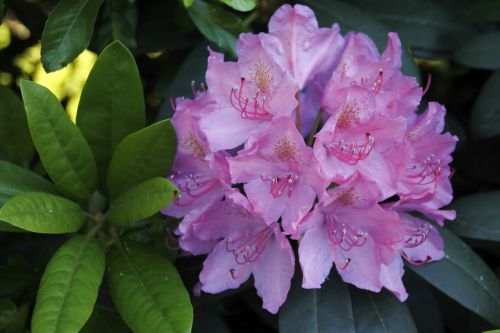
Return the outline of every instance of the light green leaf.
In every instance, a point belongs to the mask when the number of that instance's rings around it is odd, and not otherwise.
[[[496,70],[490,77],[482,89],[474,104],[471,115],[471,129],[473,136],[477,139],[484,139],[499,135],[500,133],[500,95],[498,92],[498,88],[500,85],[500,70]]]
[[[133,56],[121,42],[114,42],[103,50],[89,75],[82,92],[77,114],[77,124],[88,142],[94,154],[98,168],[100,188],[105,189],[107,171],[112,154],[117,146],[127,135],[144,127],[145,121],[145,109],[141,79]]]
[[[342,29],[343,34],[349,31],[362,32],[369,35],[373,39],[379,50],[383,50],[387,44],[387,36],[389,29],[372,17],[369,12],[365,12],[349,3],[332,0],[306,0],[306,4],[310,5],[316,14],[319,22],[321,26],[330,26],[334,23],[338,23]],[[404,74],[416,77],[420,82],[420,71],[407,50],[403,50],[402,54],[403,66],[402,70]]]
[[[0,330],[6,329],[13,321],[15,319],[17,312],[17,307],[15,303],[8,299],[0,299]]]
[[[183,3],[186,8],[190,7],[192,5],[193,1],[194,0],[183,0]]]
[[[130,242],[123,248],[114,248],[109,257],[109,282],[113,301],[122,317],[135,333],[149,333],[153,332],[176,333],[191,332],[193,313],[188,294],[174,266],[161,255],[148,248]]]
[[[500,242],[500,191],[479,193],[463,197],[453,202],[450,208],[456,209],[457,215],[455,220],[447,224],[447,227],[460,236],[475,239],[486,240]]]
[[[8,200],[18,194],[29,191],[42,192],[47,192],[57,194],[58,192],[56,187],[51,182],[28,170],[5,161],[0,161],[0,207]]]
[[[222,2],[236,10],[240,11],[245,12],[253,10],[256,6],[256,0],[220,0],[218,1]]]
[[[219,7],[212,5],[201,0],[194,0],[192,4],[188,9],[188,13],[200,32],[209,40],[213,42],[223,49],[229,52],[233,55],[236,55],[236,43],[238,34],[244,31],[244,27],[242,22],[239,17]]]
[[[177,188],[171,182],[164,178],[157,177],[143,182],[135,186],[120,196],[112,203],[111,207],[106,216],[109,223],[119,225],[125,225],[148,218],[167,206],[172,201]]]
[[[0,219],[16,227],[29,231],[39,233],[58,234],[74,232],[78,231],[83,225],[85,221],[85,216],[79,205],[65,198],[46,193],[36,192],[25,192],[14,197],[5,203],[0,210]]]
[[[97,240],[83,236],[77,235],[64,244],[54,255],[48,264],[43,275],[37,295],[36,303],[33,313],[31,328],[33,333],[59,332],[64,333],[75,333],[79,332],[91,315],[105,269],[105,255],[103,249]]]
[[[176,149],[176,140],[175,131],[172,126],[170,120],[163,120],[127,136],[117,147],[110,163],[108,175],[108,189],[112,198],[114,198],[140,183],[151,178],[158,177],[165,177],[170,169],[172,165]]]
[[[457,50],[454,52],[454,60],[464,65],[481,69],[494,70],[500,68],[500,57],[498,56],[500,53],[500,32],[492,32],[476,36],[469,40]]]
[[[500,327],[500,283],[498,279],[480,257],[455,235],[445,229],[441,229],[441,234],[445,242],[445,256],[441,261],[435,262],[420,266],[407,265],[414,271],[435,287],[468,309],[494,324]]]
[[[44,167],[51,178],[60,190],[71,197],[79,199],[86,199],[95,190],[97,174],[95,160],[89,146],[81,132],[70,120],[58,100],[47,88],[32,82],[23,80],[20,84],[26,110],[30,132]]]
[[[393,295],[385,290],[379,293],[364,291],[350,286],[342,281],[336,272],[332,272],[329,278],[320,289],[304,289],[296,282],[289,295],[286,302],[280,312],[279,324],[281,333],[324,332],[363,333],[382,333],[417,332],[415,325],[406,304],[401,302]]]
[[[23,104],[19,97],[7,87],[0,86],[0,150],[4,153],[8,160],[20,165],[26,165],[32,160],[34,153],[34,148],[29,131]]]
[[[90,318],[80,332],[81,333],[126,333],[130,332],[130,331],[117,312],[100,306],[96,305],[94,309]]]
[[[89,44],[93,33],[94,27],[98,12],[103,0],[61,0],[49,17],[44,28],[41,41],[42,49],[41,48],[42,62],[44,67],[47,72],[51,72],[62,68],[75,59]]]

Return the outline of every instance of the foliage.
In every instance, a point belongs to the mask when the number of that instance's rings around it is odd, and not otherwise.
[[[374,39],[379,49],[384,47],[387,31],[398,31],[406,48],[403,71],[424,81],[432,73],[432,86],[425,97],[445,104],[448,110],[446,128],[461,139],[453,161],[456,221],[447,222],[443,235],[447,255],[442,261],[406,269],[405,281],[411,298],[402,304],[386,291],[378,294],[358,290],[340,281],[335,271],[321,290],[305,290],[298,287],[302,276],[296,271],[295,284],[278,316],[265,314],[253,290],[244,289],[215,296],[188,293],[196,284],[201,265],[198,259],[179,256],[172,232],[178,223],[158,213],[173,200],[177,188],[164,177],[169,173],[178,143],[169,119],[173,112],[167,102],[172,95],[189,97],[191,80],[203,81],[209,46],[234,57],[238,33],[263,31],[271,14],[284,1],[216,0],[139,1],[135,0],[44,0],[34,1],[0,0],[0,16],[11,37],[0,52],[0,238],[3,250],[0,265],[0,332],[76,332],[157,332],[257,331],[264,332],[478,332],[500,328],[500,211],[499,207],[500,129],[500,6],[496,0],[463,1],[436,0],[395,2],[386,0],[304,0],[316,13],[322,27],[338,22],[344,30],[364,31]],[[85,48],[99,55],[81,92],[76,123],[68,116],[68,99],[59,99],[47,88],[36,83],[34,70],[18,65],[41,39],[41,53],[36,60],[50,73],[71,64]]]

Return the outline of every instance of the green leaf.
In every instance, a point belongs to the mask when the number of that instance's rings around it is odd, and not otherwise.
[[[17,312],[17,307],[15,303],[8,299],[0,299],[0,330],[6,329],[14,320],[16,316]]]
[[[85,216],[79,205],[65,198],[46,193],[36,192],[25,192],[14,197],[5,203],[0,210],[0,219],[16,227],[29,231],[39,233],[58,234],[74,232],[78,231],[83,225],[85,221]]]
[[[95,190],[97,174],[95,160],[89,146],[81,132],[70,120],[56,97],[46,88],[33,82],[22,80],[21,88],[26,110],[30,132],[44,167],[51,178],[60,190],[72,197],[79,199],[86,199]]]
[[[14,297],[23,291],[34,282],[35,278],[32,266],[23,257],[17,256],[10,256],[5,264],[0,266],[0,295],[3,296],[9,295]]]
[[[164,120],[153,124],[137,132],[128,135],[117,147],[110,163],[108,175],[108,189],[112,198],[114,198],[140,183],[151,178],[158,177],[165,177],[170,169],[172,165],[176,150],[176,140],[175,131],[172,126],[170,120]]]
[[[129,243],[123,248],[114,248],[109,257],[109,282],[113,301],[122,317],[128,325],[135,333],[168,332],[174,333],[191,332],[193,313],[188,294],[174,266],[162,256],[150,249],[137,244]]]
[[[218,0],[223,3],[224,3],[229,6],[236,10],[240,11],[245,12],[253,10],[256,6],[256,0]]]
[[[209,40],[213,42],[223,49],[231,53],[233,56],[236,55],[236,36],[245,30],[242,22],[239,17],[219,7],[212,5],[201,0],[194,0],[191,6],[187,9],[190,16],[199,31]]]
[[[136,36],[137,21],[138,17],[137,10],[137,4],[135,1],[125,0],[109,0],[113,39],[118,40],[125,44],[129,49],[136,49],[137,45]]]
[[[0,161],[0,207],[9,199],[21,193],[30,191],[45,192],[56,194],[58,193],[57,189],[51,182],[28,170],[5,161]]]
[[[336,272],[332,272],[329,278],[320,289],[301,289],[299,281],[295,281],[294,286],[290,292],[286,302],[281,310],[279,319],[280,333],[325,332],[365,333],[417,332],[415,325],[406,304],[401,302],[392,294],[385,290],[379,293],[363,291],[354,287],[349,288],[347,284],[341,280]]]
[[[463,17],[471,21],[478,22],[496,22],[500,21],[500,2],[497,0],[477,0],[466,2],[465,6],[462,7],[460,11]]]
[[[500,85],[500,70],[496,70],[490,77],[482,89],[474,104],[471,115],[471,129],[473,136],[477,139],[486,139],[500,134],[500,96],[498,93],[498,88]]]
[[[79,332],[91,315],[102,279],[105,267],[105,257],[103,249],[98,241],[88,237],[77,235],[65,243],[54,255],[48,264],[43,275],[37,295],[36,303],[33,313],[31,328],[33,333],[59,332],[64,333]]]
[[[447,224],[447,227],[455,233],[463,237],[482,240],[486,240],[500,242],[500,191],[479,193],[463,197],[453,202],[450,207],[456,210],[457,214],[457,218],[453,221]]]
[[[435,262],[420,266],[407,265],[414,271],[435,287],[468,309],[494,324],[500,327],[500,283],[498,279],[480,257],[455,235],[445,229],[441,229],[441,234],[445,242],[445,256],[441,261]]]
[[[81,333],[100,333],[104,332],[115,333],[126,333],[130,331],[117,312],[100,306],[96,305],[92,314],[90,318],[80,332]]]
[[[188,8],[192,5],[193,1],[194,0],[183,0],[183,3],[186,8]]]
[[[386,47],[389,30],[383,24],[372,18],[370,14],[350,4],[332,0],[308,0],[304,2],[309,5],[313,9],[317,16],[319,22],[321,26],[330,26],[334,23],[338,23],[342,29],[343,34],[349,31],[356,31],[366,33],[373,39],[379,50],[381,50]],[[404,74],[416,77],[420,82],[420,71],[407,50],[403,50],[402,54],[403,60],[403,66],[402,70]]]
[[[114,42],[103,50],[89,75],[82,92],[77,114],[77,124],[90,145],[97,163],[100,188],[105,188],[107,171],[112,154],[119,143],[128,135],[144,127],[145,121],[145,108],[142,85],[138,70],[133,56],[121,42]]]
[[[19,97],[7,87],[0,86],[0,150],[4,153],[8,160],[20,165],[27,165],[33,158],[34,152],[34,148],[29,131],[23,104]]]
[[[112,204],[110,209],[106,215],[109,223],[119,225],[125,225],[148,218],[167,206],[172,201],[177,188],[171,182],[164,178],[157,177],[143,182],[127,191],[116,199]]]
[[[350,3],[369,13],[371,17],[386,25],[392,31],[397,31],[403,41],[412,48],[416,48],[441,52],[450,52],[474,35],[474,31],[472,27],[460,20],[458,16],[438,3],[430,0],[408,0],[403,2],[399,1],[385,0],[372,1],[370,0],[352,0]]]
[[[63,68],[77,57],[89,44],[93,33],[94,27],[98,12],[103,0],[61,0],[49,17],[44,28],[41,41],[42,48],[41,53],[43,66],[47,72],[51,72]]]
[[[25,232],[25,230],[16,227],[6,222],[2,221],[0,221],[0,231],[3,232]]]
[[[454,53],[454,60],[464,65],[481,69],[494,70],[500,68],[500,57],[497,55],[500,54],[500,32],[492,32],[476,36],[469,40]]]

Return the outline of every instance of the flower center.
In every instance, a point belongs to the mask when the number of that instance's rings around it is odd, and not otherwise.
[[[234,239],[230,237],[225,240],[227,252],[231,252],[234,256],[236,263],[240,265],[255,262],[264,250],[273,232],[271,228],[266,227],[260,229],[253,233],[246,233]]]
[[[271,85],[273,81],[273,78],[271,68],[268,64],[262,61],[257,61],[251,68],[251,72],[250,77],[252,81],[256,87],[259,93],[260,93],[264,96],[271,97],[272,93],[271,89]]]
[[[342,192],[337,195],[334,201],[334,203],[338,203],[344,206],[347,206],[355,204],[358,200],[358,197],[354,188],[351,187],[346,190]]]
[[[219,182],[217,179],[212,176],[199,173],[193,174],[189,174],[183,177],[181,171],[173,171],[168,178],[175,183],[181,192],[174,197],[174,202],[177,206],[184,207],[189,205],[218,186]]]
[[[300,155],[299,149],[294,145],[288,137],[282,137],[273,144],[273,152],[275,156],[279,161],[284,162],[289,162],[298,163]]]
[[[189,132],[188,136],[183,143],[185,148],[190,151],[196,156],[203,159],[206,155],[205,149],[203,145],[198,138],[193,132]]]
[[[370,133],[366,133],[364,142],[360,143],[353,141],[350,143],[346,142],[343,138],[341,141],[335,142],[326,146],[328,152],[335,156],[340,161],[350,165],[355,165],[360,161],[366,158],[372,150],[374,143],[375,139]]]
[[[441,160],[432,154],[425,159],[423,163],[413,165],[412,167],[408,169],[407,176],[410,182],[416,185],[426,185],[434,183],[437,187],[437,182],[440,175],[442,171],[441,164]]]
[[[240,113],[242,119],[255,120],[270,120],[272,117],[267,108],[266,103],[268,96],[261,93],[259,89],[253,97],[251,103],[249,98],[244,95],[243,92],[245,84],[245,78],[241,78],[239,88],[232,88],[230,94],[230,103],[233,108]]]
[[[342,131],[348,129],[358,118],[359,113],[357,105],[354,101],[353,103],[348,103],[344,106],[337,119],[336,128],[337,128]]]

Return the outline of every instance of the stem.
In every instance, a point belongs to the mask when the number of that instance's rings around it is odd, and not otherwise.
[[[102,225],[103,224],[99,223],[96,225],[88,232],[87,237],[92,238],[94,237],[97,232],[101,229]]]
[[[301,132],[301,115],[300,96],[300,92],[297,92],[296,96],[295,96],[298,102],[298,104],[295,110],[295,112],[296,120],[295,118],[296,127],[298,130],[300,134]]]
[[[248,15],[242,22],[245,27],[248,27],[259,15],[257,11],[254,11]]]
[[[321,108],[318,113],[314,121],[313,127],[307,141],[307,145],[311,147],[314,141],[314,137],[318,130],[319,126],[320,125],[323,113],[323,109]]]

